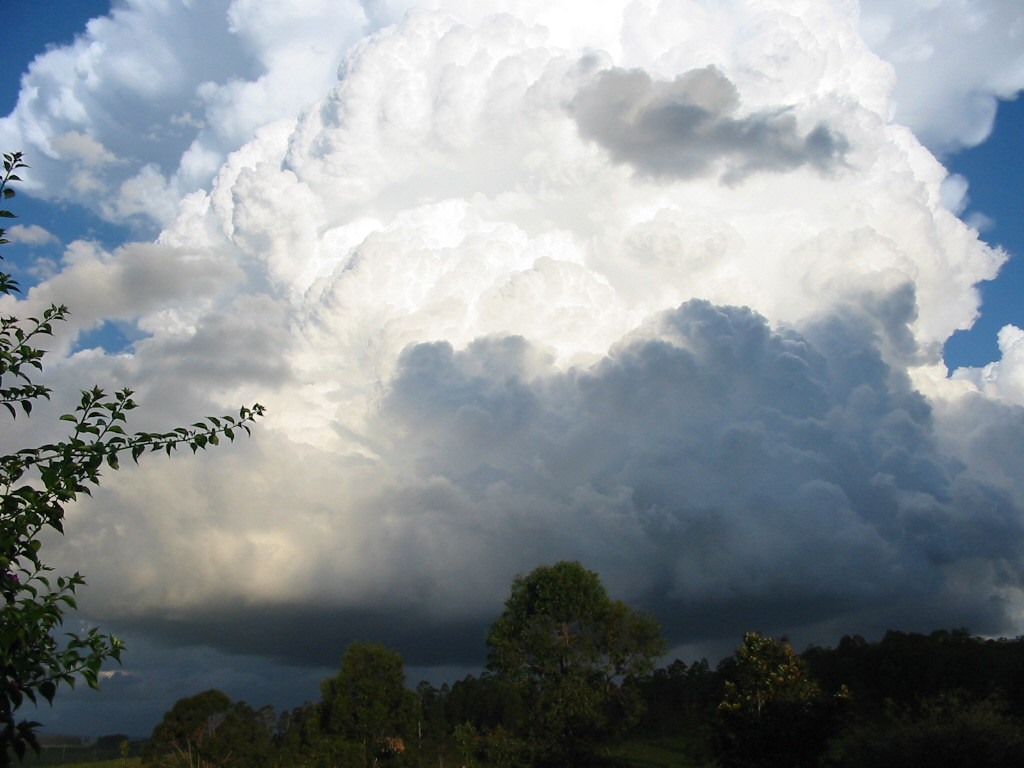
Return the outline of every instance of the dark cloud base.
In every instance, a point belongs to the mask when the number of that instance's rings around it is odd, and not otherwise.
[[[673,644],[723,641],[754,628],[827,643],[842,633],[968,625],[975,631],[1000,633],[1011,628],[1005,592],[1021,585],[1022,514],[1010,487],[972,472],[939,444],[933,408],[886,359],[901,350],[914,305],[899,291],[872,303],[877,312],[847,309],[795,330],[775,329],[750,309],[692,301],[656,316],[590,368],[559,371],[544,353],[519,337],[483,337],[459,352],[445,342],[409,346],[373,426],[381,441],[381,463],[392,469],[390,484],[360,511],[368,525],[382,519],[380,550],[393,559],[386,591],[351,602],[374,607],[342,608],[330,600],[287,605],[225,604],[171,618],[139,617],[129,627],[179,643],[196,643],[300,665],[333,666],[351,640],[384,641],[417,666],[477,664],[485,657],[483,638],[513,576],[544,562],[575,558],[600,573],[613,594],[649,610],[662,622]],[[444,576],[454,561],[463,577]],[[452,544],[440,554],[434,547],[439,540]]]
[[[212,647],[227,653],[257,657],[288,665],[334,668],[339,664],[346,647],[352,642],[378,642],[400,651],[408,664],[427,667],[449,665],[482,664],[486,656],[484,640],[489,620],[482,618],[445,622],[409,611],[405,618],[397,617],[395,611],[326,608],[318,605],[290,605],[273,607],[223,606],[189,614],[187,618],[173,619],[157,615],[117,621],[124,631],[138,633],[169,646],[195,645]]]

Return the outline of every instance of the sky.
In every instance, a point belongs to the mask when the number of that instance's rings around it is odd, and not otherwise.
[[[54,732],[146,735],[176,699],[214,686],[255,706],[285,707],[313,698],[351,640],[382,641],[404,654],[412,683],[478,671],[487,653],[482,640],[516,575],[567,558],[598,572],[612,595],[655,614],[678,657],[718,659],[751,630],[789,635],[796,644],[834,644],[844,634],[967,626],[979,634],[1018,635],[1024,628],[1024,320],[1021,314],[1021,165],[1024,11],[1018,0],[710,0],[512,1],[121,0],[98,2],[3,0],[14,41],[4,82],[0,145],[28,158],[4,257],[26,292],[0,301],[0,311],[26,317],[55,301],[74,314],[55,332],[42,381],[54,389],[53,403],[0,434],[7,450],[53,438],[78,389],[96,384],[137,391],[136,429],[164,429],[259,401],[269,410],[249,440],[120,470],[67,512],[66,535],[45,540],[47,562],[88,577],[73,626],[98,625],[128,641],[124,664],[105,675],[102,692],[63,692],[39,718]]]

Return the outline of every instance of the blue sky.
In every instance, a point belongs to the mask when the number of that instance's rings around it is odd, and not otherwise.
[[[75,36],[83,32],[88,21],[107,12],[111,6],[109,0],[75,0],[71,3],[60,0],[4,0],[4,15],[13,31],[4,47],[6,66],[5,76],[0,84],[0,112],[7,115],[14,109],[20,90],[21,76],[35,57],[49,48],[72,42]],[[35,223],[54,233],[66,242],[78,237],[86,237],[110,240],[110,245],[127,236],[126,228],[113,226],[78,206],[52,205],[23,193],[10,206],[19,217],[18,223]],[[15,243],[4,257],[17,259],[22,247]],[[17,151],[19,147],[7,147],[4,152]],[[23,278],[22,283],[27,286],[32,280]]]
[[[110,0],[75,0],[71,3],[60,0],[5,0],[4,14],[14,32],[5,43],[5,58],[8,63],[7,75],[0,84],[0,112],[7,114],[15,107],[20,90],[21,75],[36,56],[49,48],[70,43],[83,31],[88,20],[109,12]],[[9,223],[35,224],[54,234],[64,243],[80,238],[94,239],[110,247],[139,234],[138,227],[119,225],[102,219],[81,206],[72,204],[50,203],[23,193],[8,205],[19,218]],[[58,259],[61,248],[60,243],[36,246],[14,243],[9,245],[4,257],[15,272],[22,288],[27,289],[37,281],[37,273],[29,268],[40,258]],[[102,327],[83,335],[77,346],[88,348],[96,345],[115,352],[130,342],[135,335],[116,324],[106,323]],[[17,147],[8,147],[4,152],[17,151]]]
[[[1006,324],[1021,325],[1024,321],[1024,303],[1021,298],[1024,287],[1024,231],[1024,99],[1001,102],[992,134],[983,144],[944,158],[947,168],[968,178],[970,202],[963,215],[968,219],[974,214],[980,214],[992,222],[981,233],[988,241],[1005,249],[1010,256],[996,280],[985,282],[981,287],[983,298],[982,313],[971,332],[958,332],[946,343],[946,358],[952,367],[982,365],[997,359],[998,353],[995,343],[996,332]]]
[[[70,304],[73,317],[55,332],[43,379],[55,392],[53,405],[4,431],[5,446],[42,443],[80,386],[132,387],[138,394],[137,429],[162,429],[260,401],[269,411],[251,438],[200,456],[148,462],[105,476],[101,490],[68,510],[67,536],[46,541],[49,563],[87,576],[79,620],[126,636],[130,653],[101,693],[64,694],[41,716],[54,731],[145,734],[175,699],[214,686],[256,705],[292,706],[314,695],[350,640],[381,640],[404,653],[413,683],[479,669],[483,636],[513,577],[543,562],[576,558],[600,574],[613,595],[653,611],[680,657],[723,654],[751,628],[827,645],[843,634],[965,626],[986,634],[1024,633],[1024,355],[1022,185],[1024,58],[1019,0],[971,0],[972,15],[953,11],[961,2],[846,1],[672,0],[645,14],[625,1],[526,0],[509,16],[503,3],[439,0],[311,4],[296,0],[130,0],[74,38],[107,3],[3,0],[11,35],[0,98],[0,142],[25,151],[31,168],[12,207],[21,228],[3,254],[27,290],[0,310],[26,316],[53,302]],[[956,216],[941,204],[957,186],[943,168],[968,179],[968,200]],[[1011,256],[994,281],[998,245]]]
[[[20,73],[27,69],[27,64],[38,54],[49,46],[70,43],[75,36],[83,31],[86,22],[90,19],[106,13],[110,7],[109,0],[76,0],[70,3],[59,0],[9,0],[4,7],[5,18],[9,20],[11,32],[10,39],[4,44],[8,63],[8,73],[3,86],[4,113],[11,109],[16,98]]]

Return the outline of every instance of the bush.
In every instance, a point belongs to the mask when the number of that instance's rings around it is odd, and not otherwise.
[[[906,768],[910,766],[927,766],[931,768],[1001,768],[1005,766],[1024,765],[1024,722],[1008,713],[1005,702],[997,697],[972,700],[961,692],[951,692],[926,699],[915,706],[890,705],[887,712],[879,721],[857,725],[850,729],[838,743],[837,768]]]

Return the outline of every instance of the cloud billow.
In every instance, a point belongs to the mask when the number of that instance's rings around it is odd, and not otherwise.
[[[996,86],[985,55],[958,73],[957,89],[939,89],[904,57],[903,38],[946,41],[951,33],[911,3],[828,2],[674,0],[651,7],[616,0],[580,8],[569,0],[524,0],[515,10],[463,0],[348,4],[258,0],[181,4],[136,0],[91,26],[75,44],[43,54],[27,74],[19,107],[0,122],[0,139],[29,152],[33,183],[44,197],[86,201],[111,219],[143,218],[160,236],[110,249],[74,240],[21,301],[4,298],[2,311],[29,317],[54,301],[72,306],[72,320],[56,330],[44,375],[59,415],[84,384],[136,389],[140,429],[160,429],[257,400],[269,409],[251,438],[201,456],[149,462],[108,475],[94,497],[69,509],[66,539],[46,543],[56,566],[88,575],[81,603],[89,621],[161,646],[166,661],[128,654],[124,680],[162,686],[155,719],[201,675],[190,664],[245,670],[237,679],[283,679],[288,664],[334,666],[351,639],[393,642],[415,664],[479,664],[484,626],[498,611],[513,577],[545,561],[576,557],[601,574],[615,596],[647,606],[688,649],[727,648],[747,629],[788,632],[798,641],[834,642],[840,633],[969,625],[977,631],[1019,632],[1024,409],[1020,331],[1004,330],[1000,365],[947,378],[941,344],[977,316],[979,282],[993,278],[1006,257],[954,214],[946,172],[919,137],[965,142],[981,123],[959,106],[1024,84],[1009,68]],[[117,322],[134,343],[116,351],[80,347],[87,331]],[[1012,59],[1006,27],[981,25],[974,48]],[[13,424],[2,439],[24,445],[45,442],[41,417]],[[18,237],[43,246],[46,232],[24,229]]]
[[[979,631],[1009,631],[1013,614],[1004,592],[1021,587],[1022,500],[993,478],[980,476],[940,443],[933,407],[883,360],[873,333],[878,319],[854,314],[796,331],[775,329],[757,312],[695,300],[654,316],[590,366],[560,370],[549,353],[518,336],[484,336],[459,351],[443,341],[406,347],[367,432],[377,436],[375,457],[353,465],[325,452],[308,452],[267,471],[265,482],[278,489],[242,517],[196,515],[189,524],[160,521],[169,539],[157,560],[183,552],[172,543],[177,537],[222,540],[219,564],[237,559],[236,572],[209,591],[202,572],[219,567],[205,544],[184,559],[199,591],[185,600],[174,583],[154,589],[167,597],[144,606],[113,609],[125,627],[170,641],[206,644],[234,653],[258,653],[290,664],[331,666],[345,637],[373,637],[399,648],[412,665],[469,665],[482,658],[481,632],[502,601],[509,577],[538,563],[577,558],[600,571],[612,591],[655,612],[675,644],[720,644],[749,624],[812,639],[821,629],[855,632],[921,622],[968,622]],[[230,524],[244,521],[250,532],[287,523],[292,556],[256,545],[231,544]],[[242,466],[214,463],[204,474],[235,484]],[[331,490],[343,495],[345,509],[316,508]],[[860,377],[852,383],[842,375],[851,360],[859,361]],[[127,556],[120,568],[136,569],[135,556]]]
[[[617,590],[642,595],[656,584],[671,588],[657,600],[661,614],[777,598],[817,606],[802,618],[808,624],[867,609],[884,610],[891,619],[901,611],[951,615],[947,580],[956,567],[979,557],[993,564],[1019,562],[1022,540],[1020,510],[1002,490],[962,478],[964,465],[937,448],[931,408],[906,382],[894,387],[877,351],[863,341],[862,356],[878,361],[872,374],[852,388],[832,380],[831,338],[818,330],[819,345],[791,332],[776,332],[749,310],[692,302],[649,322],[643,339],[625,341],[591,370],[541,374],[515,365],[523,356],[522,339],[483,339],[458,352],[437,343],[407,349],[383,413],[400,421],[404,448],[417,454],[415,484],[444,480],[458,488],[480,516],[507,519],[510,550],[541,561],[570,557],[600,563]],[[1008,618],[978,607],[973,618],[998,626]],[[984,607],[990,586],[978,583],[973,598]],[[511,521],[521,517],[532,521],[521,533]]]
[[[756,171],[782,172],[807,165],[826,172],[840,166],[849,144],[843,135],[820,123],[801,136],[796,119],[784,110],[765,111],[738,117],[739,95],[735,85],[715,67],[706,67],[679,75],[670,82],[657,82],[646,71],[613,68],[599,74],[595,81],[582,88],[569,105],[582,134],[606,148],[616,162],[628,163],[646,175],[685,178],[708,175],[724,164],[723,180],[735,182]]]

